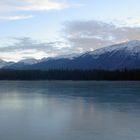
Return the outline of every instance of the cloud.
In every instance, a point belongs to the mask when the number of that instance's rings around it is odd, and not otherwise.
[[[67,22],[65,25],[64,31],[64,35],[69,42],[73,48],[73,49],[78,48],[82,51],[86,51],[93,50],[99,48],[117,43],[123,42],[131,40],[140,40],[140,28],[139,26],[135,27],[129,26],[120,26],[116,24],[99,21],[91,20],[89,21],[79,21]]]
[[[60,10],[65,8],[68,7],[68,3],[67,5],[64,1],[63,3],[62,0],[58,1],[52,0],[19,0],[21,1],[17,0],[1,0],[0,3],[0,7],[1,7],[0,11],[5,11],[3,12],[10,11],[41,11],[56,10]]]
[[[24,0],[25,4],[25,6],[23,6],[19,7],[19,10],[32,11],[41,11],[56,10],[60,10],[65,8],[69,6],[65,3],[64,2],[60,2],[52,0]]]
[[[5,42],[4,40],[0,48],[0,58],[8,61],[10,60],[15,61],[20,60],[24,58],[29,58],[33,57],[39,59],[43,58],[44,57],[53,57],[61,55],[66,54],[69,52],[71,53],[73,51],[70,51],[71,48],[66,46],[65,42],[58,40],[60,41],[48,42],[43,42],[34,40],[28,37],[25,37],[21,38],[11,38],[9,39],[9,43],[6,43],[8,42],[8,38],[7,40],[5,45],[4,41]]]
[[[13,20],[28,19],[34,17],[30,15],[29,16],[29,12],[45,11],[56,10],[61,10],[69,7],[69,5],[65,2],[63,1],[65,0],[0,0],[0,20]],[[24,12],[24,16],[19,14],[22,13]]]
[[[34,57],[39,59],[45,57],[52,57],[64,55],[77,54],[82,53],[88,51],[92,51],[98,48],[114,44],[132,40],[140,40],[140,27],[122,26],[118,26],[117,24],[109,23],[98,21],[90,20],[92,21],[78,21],[68,22],[65,24],[64,33],[64,38],[60,40],[55,40],[51,42],[34,40],[28,37],[18,38],[11,38],[6,40],[6,38],[4,41],[0,40],[1,44],[0,49],[0,56],[6,60],[12,60],[17,61],[17,60],[29,57]]]
[[[5,52],[19,52],[30,51],[28,52],[32,51],[33,52],[35,50],[41,51],[39,50],[46,52],[50,50],[51,48],[52,50],[52,45],[51,47],[50,43],[44,43],[34,40],[30,39],[32,38],[26,37],[22,37],[24,38],[12,38],[10,39],[14,41],[10,44],[10,45],[2,47],[0,47],[0,51]]]
[[[3,20],[1,21],[5,20],[3,21],[7,20],[12,21],[19,20],[23,20],[33,18],[33,16],[32,15],[28,15],[24,16],[20,15],[21,16],[0,16],[0,21]]]

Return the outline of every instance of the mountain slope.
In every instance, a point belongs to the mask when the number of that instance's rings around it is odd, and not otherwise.
[[[30,65],[38,63],[38,60],[33,58],[29,58],[31,59],[24,59],[18,62],[19,63],[24,63],[26,65],[30,64],[28,65]]]
[[[6,66],[9,66],[13,64],[13,62],[7,62],[1,59],[0,60],[0,68],[2,68]]]
[[[28,64],[28,66],[38,63],[39,61],[35,59],[31,58],[32,59],[24,59],[16,63],[12,63],[11,65],[7,65],[4,67],[2,68],[7,69],[24,69],[24,66],[25,68]]]
[[[42,70],[55,69],[103,69],[107,70],[124,69],[139,69],[140,67],[140,41],[135,40],[137,41],[132,41],[124,43],[118,44],[103,48],[95,50],[95,51],[85,53],[85,54],[71,58],[53,58],[47,59],[39,62],[34,64],[28,64],[21,66],[18,68],[17,67],[12,65],[6,68],[18,69],[38,69]]]

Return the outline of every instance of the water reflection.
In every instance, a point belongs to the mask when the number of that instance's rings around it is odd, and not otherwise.
[[[65,82],[53,81],[49,82],[45,81],[31,82],[10,82],[6,81],[4,82],[0,82],[0,140],[12,140],[10,139],[19,140],[36,140],[40,139],[55,140],[92,140],[96,139],[100,140],[125,140],[140,139],[140,82],[71,82]]]

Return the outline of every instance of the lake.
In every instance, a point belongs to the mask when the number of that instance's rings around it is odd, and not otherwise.
[[[95,82],[97,81],[92,82],[54,81],[1,81],[0,84],[0,140],[140,140],[140,82]]]

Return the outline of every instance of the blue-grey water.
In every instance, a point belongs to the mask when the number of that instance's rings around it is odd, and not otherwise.
[[[26,81],[22,82],[16,81],[6,81],[2,82],[1,80],[0,85],[0,140],[140,140],[140,82],[76,82],[68,81],[70,82],[50,81]]]

